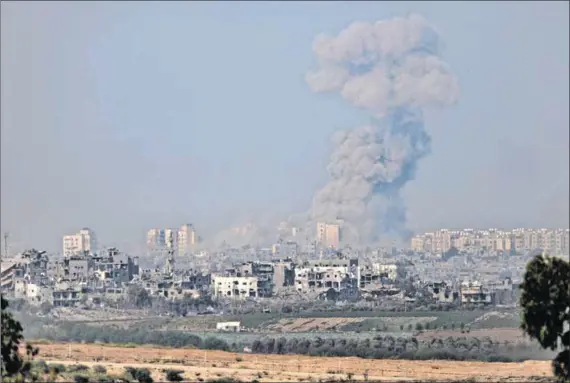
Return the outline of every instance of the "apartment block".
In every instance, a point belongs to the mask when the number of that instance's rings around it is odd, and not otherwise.
[[[317,225],[317,242],[318,246],[323,247],[338,249],[340,244],[340,225],[338,224],[319,222]]]
[[[256,298],[258,297],[258,277],[247,277],[225,276],[212,276],[213,294],[216,297],[222,297],[239,299]]]
[[[569,255],[570,237],[568,229],[524,229],[502,230],[494,228],[480,230],[469,229],[453,230],[442,229],[417,235],[411,239],[410,248],[414,251],[420,252],[425,251],[435,253],[442,253],[447,251],[452,247],[460,250],[477,249],[499,252],[514,252],[523,253],[539,249],[555,255]]]
[[[199,238],[192,224],[185,224],[177,229],[166,228],[166,229],[155,228],[151,229],[147,232],[147,249],[151,252],[175,249],[180,256],[187,255],[193,252],[197,243]]]
[[[65,235],[63,238],[63,256],[69,256],[87,252],[92,253],[97,251],[97,241],[95,233],[91,229],[87,228],[82,228],[78,233],[70,235]]]
[[[198,243],[198,238],[195,230],[192,224],[184,224],[178,229],[177,236],[177,243],[179,255],[187,255],[193,252],[197,243]]]

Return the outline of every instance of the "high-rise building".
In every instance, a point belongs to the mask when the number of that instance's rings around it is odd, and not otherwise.
[[[95,233],[91,229],[87,228],[82,228],[78,233],[70,235],[65,235],[63,238],[63,256],[69,256],[84,252],[88,252],[92,253],[97,251],[97,239]]]
[[[334,224],[319,222],[317,225],[317,242],[319,246],[331,248],[338,249],[340,244],[340,224]]]
[[[165,243],[165,247],[168,249],[172,249],[176,247],[178,243],[178,230],[174,229],[165,229],[164,232]]]
[[[149,251],[160,251],[173,249],[177,249],[179,255],[187,254],[192,252],[199,240],[195,230],[191,224],[184,224],[178,229],[173,229],[169,228],[165,229],[150,229],[147,233],[147,247]]]
[[[150,229],[147,233],[147,249],[150,251],[156,251],[164,248],[166,244],[165,230],[161,229],[158,229]]]
[[[177,236],[178,251],[179,255],[187,255],[193,251],[198,241],[198,238],[195,230],[192,224],[184,224],[178,229]]]

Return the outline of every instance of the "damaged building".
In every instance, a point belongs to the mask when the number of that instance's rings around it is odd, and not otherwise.
[[[302,266],[295,268],[295,286],[296,290],[302,293],[313,292],[322,293],[332,288],[334,290],[338,292],[348,287],[358,286],[359,274],[358,259],[334,259],[332,260],[322,260],[306,261]]]

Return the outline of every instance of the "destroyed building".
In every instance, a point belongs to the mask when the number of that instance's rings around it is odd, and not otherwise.
[[[218,275],[212,277],[213,293],[214,296],[220,298],[232,298],[237,299],[258,298],[258,278],[250,276],[216,276]]]
[[[313,260],[304,262],[302,266],[295,268],[295,286],[296,290],[302,293],[312,292],[321,293],[331,288],[338,292],[345,288],[352,286],[358,287],[359,274],[358,259],[333,259],[331,260]]]

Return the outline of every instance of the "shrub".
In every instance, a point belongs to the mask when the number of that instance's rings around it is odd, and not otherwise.
[[[93,371],[98,374],[106,374],[107,372],[106,368],[105,367],[100,365],[97,365],[93,367]]]
[[[184,372],[180,370],[167,370],[166,373],[166,379],[170,382],[179,382],[184,380],[182,376],[180,375]]]
[[[149,370],[145,368],[136,368],[128,366],[124,368],[126,372],[131,378],[132,379],[136,380],[140,383],[153,383],[153,379],[152,378]]]
[[[75,383],[89,383],[89,381],[88,377],[80,375],[75,375],[74,378],[73,377]]]
[[[125,367],[124,367],[126,374],[130,376],[131,379],[135,379],[135,377],[137,369],[133,367],[127,366]]]
[[[67,370],[70,372],[75,372],[88,371],[89,369],[89,367],[81,364],[77,364],[75,365],[70,365]]]
[[[46,362],[42,360],[37,360],[32,362],[32,369],[36,369],[40,371],[45,374],[49,373],[49,368]]]
[[[66,371],[66,369],[65,365],[61,364],[52,364],[48,366],[51,374],[52,373],[56,375],[60,374]]]
[[[136,372],[134,378],[140,383],[153,383],[153,379],[152,378],[149,370],[145,368],[140,368],[142,369],[136,369]]]
[[[153,383],[152,376],[150,376],[150,372],[148,369],[144,368],[139,368],[136,373],[135,378],[139,383]]]

